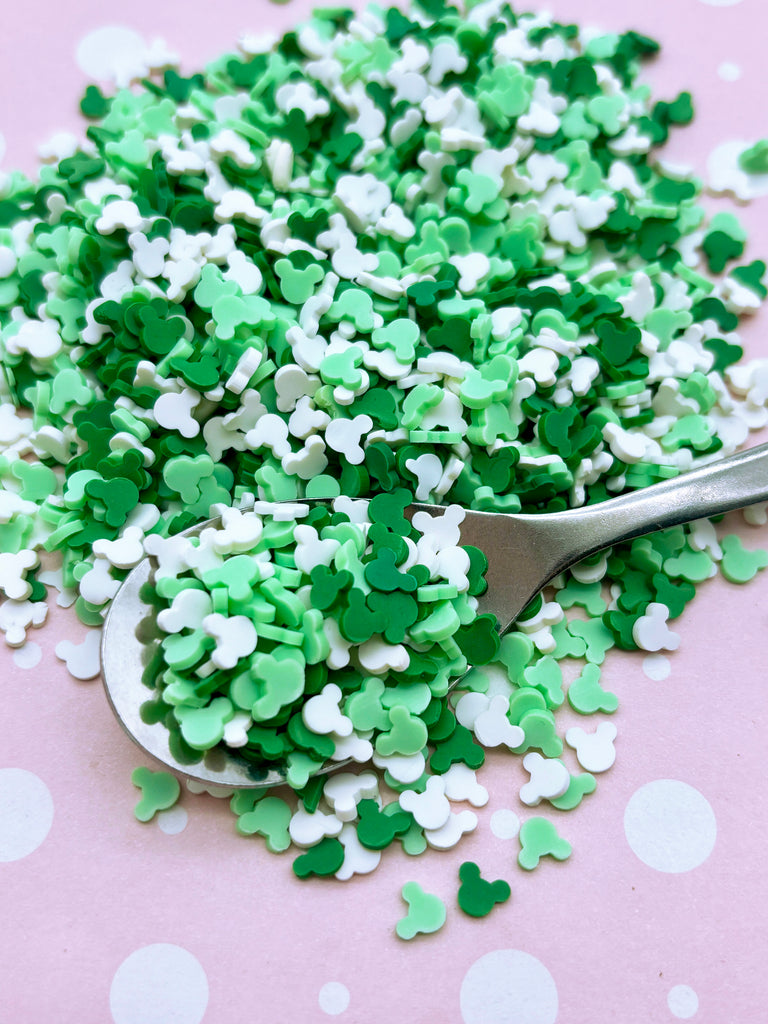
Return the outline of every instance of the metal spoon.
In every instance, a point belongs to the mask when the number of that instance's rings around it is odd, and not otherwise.
[[[461,543],[478,547],[488,556],[487,590],[479,600],[479,611],[496,615],[502,634],[509,630],[522,610],[550,580],[575,563],[614,544],[674,526],[768,500],[768,444],[764,444],[672,479],[595,505],[549,514],[509,514],[468,511],[461,527]],[[235,749],[214,748],[199,765],[184,765],[173,758],[168,748],[167,732],[162,724],[147,725],[141,718],[140,707],[151,695],[142,680],[153,635],[155,608],[145,600],[153,568],[152,559],[146,558],[130,573],[113,601],[104,625],[102,644],[103,679],[108,699],[123,728],[144,751],[174,771],[205,784],[239,788],[277,785],[285,781],[282,773],[273,767],[268,769],[244,760]],[[193,537],[207,527],[220,524],[213,518],[184,532]],[[410,508],[440,515],[440,506],[413,504]],[[338,768],[342,763],[329,763],[322,771]]]

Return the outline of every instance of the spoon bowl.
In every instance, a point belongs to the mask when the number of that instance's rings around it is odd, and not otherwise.
[[[547,583],[573,564],[612,545],[667,528],[768,500],[768,443],[705,465],[684,475],[597,504],[556,513],[512,514],[466,510],[461,525],[461,544],[479,548],[488,560],[487,589],[479,598],[479,614],[491,613],[496,617],[502,635],[510,629],[522,611]],[[141,706],[152,694],[143,680],[161,634],[155,625],[156,608],[151,599],[154,560],[148,556],[129,573],[112,603],[104,625],[102,643],[103,679],[109,703],[125,731],[143,750],[172,771],[204,784],[232,788],[272,787],[285,782],[285,774],[277,768],[249,761],[236,749],[220,745],[206,753],[201,763],[183,764],[169,750],[167,730],[162,723],[151,724],[142,718]],[[405,515],[423,512],[437,517],[446,511],[438,505],[412,504]],[[207,527],[216,527],[222,520],[214,517],[183,532],[187,536],[197,536]],[[349,761],[330,761],[319,770],[328,773]],[[298,504],[332,503],[332,499],[311,499]]]

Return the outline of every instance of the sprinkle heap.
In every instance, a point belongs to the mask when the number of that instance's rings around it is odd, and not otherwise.
[[[151,597],[159,636],[157,656],[150,659],[144,679],[157,695],[141,709],[146,721],[163,722],[168,727],[171,754],[183,764],[198,763],[206,752],[223,743],[255,766],[255,777],[264,766],[277,767],[290,787],[301,790],[326,762],[375,762],[401,780],[424,775],[426,743],[446,732],[445,701],[451,683],[475,665],[491,662],[501,648],[493,615],[478,615],[475,596],[486,589],[482,571],[487,562],[479,549],[459,546],[463,510],[454,505],[436,516],[417,510],[410,521],[403,514],[412,496],[404,489],[377,495],[369,503],[346,498],[315,505],[258,503],[252,511],[226,510],[220,526],[206,527],[198,537],[175,537],[155,548],[157,564]],[[442,758],[439,742],[431,761]],[[404,777],[402,760],[410,761]]]
[[[449,846],[478,823],[472,810],[451,811],[450,800],[488,801],[474,774],[490,746],[525,754],[524,805],[571,809],[596,787],[594,775],[613,764],[615,727],[606,717],[560,736],[555,711],[566,702],[580,714],[610,716],[619,702],[600,685],[600,666],[610,648],[672,651],[680,640],[667,626],[719,566],[729,580],[746,582],[766,561],[705,521],[637,541],[585,561],[537,600],[499,645],[481,624],[469,661],[479,664],[451,713],[444,675],[468,660],[460,642],[437,669],[437,684],[398,680],[390,687],[356,654],[363,670],[333,692],[337,714],[371,735],[384,772],[310,777],[327,736],[301,717],[325,692],[332,631],[340,648],[416,643],[404,675],[430,658],[417,648],[470,628],[479,563],[461,570],[468,586],[408,564],[411,538],[385,517],[409,500],[493,511],[557,511],[639,488],[732,452],[768,420],[766,360],[740,363],[739,319],[756,311],[766,294],[764,262],[741,263],[747,234],[729,212],[705,219],[697,179],[658,160],[653,150],[693,115],[690,95],[657,102],[636,76],[659,45],[637,32],[599,35],[491,0],[461,11],[438,0],[421,0],[411,9],[323,10],[282,38],[242,38],[239,49],[187,78],[169,66],[110,96],[89,85],[80,107],[90,123],[80,144],[58,153],[34,181],[16,172],[0,177],[0,629],[15,648],[45,619],[47,584],[90,626],[98,627],[125,574],[146,555],[172,550],[177,532],[222,512],[236,535],[223,576],[209,560],[185,581],[168,574],[166,625],[182,607],[200,624],[186,634],[168,630],[163,715],[171,704],[176,746],[190,758],[226,735],[269,761],[276,715],[295,719],[291,768],[299,804],[253,790],[231,798],[240,833],[265,835],[269,849],[307,848],[294,865],[299,876],[367,872],[396,837],[409,853]],[[320,560],[300,579],[299,554],[286,556],[279,529],[242,540],[247,508],[255,502],[341,497],[339,510],[293,523],[298,550],[331,542],[356,553],[348,564]],[[270,657],[230,680],[229,706],[201,728],[199,681],[237,668],[227,660],[269,633],[283,651],[280,678],[312,680],[296,698],[275,694]],[[571,852],[549,819],[536,817],[523,823],[519,862],[524,869]],[[403,544],[368,550],[351,511],[358,496],[389,512],[366,530],[399,534]],[[260,576],[248,628],[237,581],[263,561],[246,553],[261,540],[272,553],[272,575]],[[423,605],[433,601],[452,610],[439,634],[423,630]],[[378,749],[406,716],[421,742]],[[559,661],[581,658],[582,673],[566,688]],[[142,771],[142,819],[151,817],[153,782]],[[561,759],[565,739],[585,771],[572,773]],[[290,594],[309,584],[314,612]],[[200,596],[208,585],[228,591],[227,602]],[[381,809],[378,783],[401,796]],[[379,593],[381,614],[355,596]],[[466,892],[477,888],[473,865],[462,877]],[[163,807],[174,788],[160,783]]]

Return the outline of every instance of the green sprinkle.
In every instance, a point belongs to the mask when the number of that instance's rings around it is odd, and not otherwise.
[[[747,173],[756,174],[763,174],[768,173],[768,139],[761,139],[752,146],[744,150],[739,156],[738,163],[740,168]]]
[[[134,810],[135,817],[142,822],[148,822],[159,812],[169,809],[178,801],[180,794],[180,785],[177,779],[172,775],[163,771],[154,772],[144,767],[139,767],[134,770],[131,777],[133,784],[141,790],[141,797]]]
[[[524,822],[520,829],[519,838],[521,848],[518,857],[518,864],[526,870],[533,870],[538,866],[542,857],[549,856],[558,861],[563,861],[571,855],[572,849],[570,844],[559,836],[555,827],[547,818],[533,817]]]
[[[397,923],[395,931],[399,938],[409,941],[419,934],[428,934],[438,931],[446,921],[446,907],[440,898],[424,891],[417,882],[408,882],[402,888],[402,898],[408,905],[408,914]]]
[[[486,917],[496,905],[505,902],[510,898],[511,892],[509,884],[503,880],[489,882],[481,877],[480,868],[476,863],[467,860],[459,868],[460,885],[457,896],[457,900],[460,907],[467,915],[474,917]]]
[[[760,549],[754,550],[746,549],[737,535],[730,535],[723,539],[722,544],[723,556],[721,566],[722,574],[731,583],[746,583],[753,579],[759,571],[768,566],[768,552]]]

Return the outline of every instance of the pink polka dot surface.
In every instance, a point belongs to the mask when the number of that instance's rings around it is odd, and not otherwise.
[[[226,800],[191,793],[144,825],[135,820],[131,772],[145,761],[113,718],[93,669],[92,644],[71,608],[54,606],[23,655],[0,642],[0,673],[6,701],[0,721],[0,866],[4,926],[0,931],[0,1017],[16,1024],[229,1024],[230,1020],[321,1022],[333,1017],[348,1024],[443,1021],[449,1024],[655,1024],[690,1018],[695,1024],[758,1023],[768,998],[761,936],[768,907],[765,861],[768,831],[763,790],[768,703],[764,694],[768,574],[742,587],[710,579],[674,625],[680,648],[659,654],[612,651],[603,668],[603,685],[618,696],[616,763],[600,777],[596,793],[573,813],[546,808],[574,852],[563,864],[546,857],[532,873],[517,868],[519,824],[532,814],[517,796],[528,775],[499,751],[490,751],[479,779],[490,795],[486,805],[471,805],[480,825],[454,848],[410,856],[401,848],[386,850],[376,871],[349,880],[299,879],[291,871],[291,857],[271,854],[258,836],[237,835]],[[0,169],[36,167],[36,147],[57,132],[80,131],[77,103],[91,75],[128,83],[147,53],[178,55],[186,72],[232,48],[243,33],[284,32],[315,6],[304,0],[281,6],[237,0],[211,8],[143,0],[107,13],[99,0],[82,0],[73,8],[43,0],[5,12],[3,79],[0,83]],[[662,42],[662,55],[641,74],[659,97],[692,91],[697,118],[673,136],[666,155],[706,176],[709,153],[732,139],[755,141],[765,135],[765,44],[768,16],[757,0],[550,0],[542,5],[559,20],[616,32],[632,28]],[[508,879],[513,897],[482,922],[463,916],[456,903],[459,864],[469,859],[481,866],[483,877]],[[447,922],[440,931],[403,944],[393,930],[403,911],[400,890],[412,880],[447,903]],[[750,231],[749,259],[768,257],[768,195],[758,196],[737,214]],[[741,331],[748,357],[768,357],[764,312]],[[736,513],[731,523],[747,545],[768,547],[767,526],[747,526]],[[68,674],[65,655],[78,649],[79,679]],[[566,707],[563,720],[577,728],[584,720]]]

